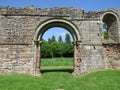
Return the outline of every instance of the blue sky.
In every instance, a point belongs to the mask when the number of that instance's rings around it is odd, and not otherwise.
[[[71,39],[72,42],[73,40],[73,39],[71,35],[66,29],[58,27],[53,27],[55,28],[51,28],[46,31],[43,36],[43,39],[48,40],[48,38],[50,38],[54,35],[57,41],[60,35],[61,36],[62,36],[63,41],[65,41],[65,34],[68,33],[70,35]]]
[[[0,6],[4,6],[5,8],[5,6],[18,7],[25,7],[29,5],[33,5],[40,8],[45,8],[60,7],[71,7],[82,8],[86,11],[90,11],[103,10],[109,8],[120,8],[120,0],[0,0]],[[56,37],[57,39],[58,37],[58,35],[62,35],[64,38],[65,33],[67,33],[67,31],[63,29],[57,28],[53,28],[47,31],[46,32],[43,37],[43,38],[47,40],[50,37],[54,34]]]
[[[120,6],[120,0],[0,0],[0,6],[7,6],[20,7],[24,7],[30,5],[35,5],[37,7],[43,8],[58,7],[67,7],[71,6],[80,8],[84,8],[85,11],[98,10],[100,10],[108,8],[119,8]]]

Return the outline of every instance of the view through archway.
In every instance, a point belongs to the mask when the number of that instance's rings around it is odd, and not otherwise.
[[[74,51],[74,55],[73,53],[74,58],[73,59],[74,65],[72,67],[74,68],[72,69],[74,74],[76,71],[77,69],[78,71],[78,65],[77,65],[79,58],[79,52],[78,45],[79,47],[78,42],[82,41],[81,40],[81,36],[79,35],[80,33],[77,27],[76,26],[76,25],[69,21],[65,19],[57,18],[54,18],[46,20],[44,22],[40,23],[41,24],[37,27],[33,38],[34,42],[34,47],[35,45],[34,50],[35,50],[34,59],[34,63],[35,61],[34,66],[34,75],[40,75],[41,73],[41,69],[42,71],[41,66],[42,61],[41,63],[41,57],[42,53],[41,50],[44,39],[42,42],[42,38],[44,34],[48,29],[56,27],[60,27],[65,29],[71,33],[71,37],[72,35],[74,42],[73,40]],[[67,50],[68,47],[67,47],[63,50]],[[46,48],[45,52],[47,50]],[[56,53],[58,52],[57,50]],[[50,50],[49,48],[48,50]],[[52,53],[51,55],[53,55]],[[68,55],[67,53],[66,55]]]
[[[42,63],[40,63],[41,69],[41,73],[50,72],[68,72],[72,73],[73,71],[73,65],[74,59],[73,61],[74,50],[72,42],[73,42],[73,38],[70,32],[67,30],[63,28],[59,27],[55,27],[51,28],[47,30],[46,31],[43,35],[42,38],[41,53],[41,58],[40,62]]]
[[[104,35],[104,39],[107,40],[109,41],[107,42],[118,42],[119,41],[118,34],[118,30],[117,17],[116,18],[115,14],[111,13],[108,13],[104,15],[103,20],[103,25]]]

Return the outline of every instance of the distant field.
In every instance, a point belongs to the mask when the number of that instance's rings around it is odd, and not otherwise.
[[[61,71],[57,70],[53,72],[52,71],[46,72],[43,73],[42,77],[34,77],[29,75],[19,74],[18,74],[0,75],[0,90],[120,90],[120,71],[118,70],[111,70],[95,72],[91,73],[81,77],[72,77],[71,72],[66,72],[63,70]]]
[[[62,72],[60,71],[67,72],[71,72],[72,74],[73,70],[73,58],[66,58],[63,57],[59,58],[42,58],[41,61],[41,70],[42,74],[44,72],[57,72],[55,71]]]
[[[66,58],[62,57],[60,58],[42,58],[41,61],[41,66],[73,66],[73,58]]]

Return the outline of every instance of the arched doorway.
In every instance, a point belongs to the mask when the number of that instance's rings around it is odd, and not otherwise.
[[[42,40],[41,49],[41,56],[40,63],[41,73],[43,74],[47,72],[63,72],[72,73],[73,71],[73,44],[72,45],[73,40],[72,36],[69,32],[69,31],[63,28],[59,27],[53,27],[49,29],[44,33],[41,42]]]
[[[49,19],[43,22],[38,26],[36,30],[33,38],[35,48],[34,46],[34,73],[33,73],[35,76],[40,74],[40,55],[41,51],[40,53],[41,43],[42,43],[41,40],[44,33],[45,32],[50,28],[55,27],[60,27],[64,28],[70,32],[74,40],[73,43],[74,41],[73,45],[74,43],[74,65],[73,67],[75,71],[76,64],[76,60],[80,59],[79,58],[78,56],[78,52],[77,48],[78,50],[77,46],[78,48],[77,42],[81,41],[80,34],[78,28],[77,29],[76,25],[69,21],[65,19],[57,18],[51,18],[53,19]]]
[[[103,23],[103,28],[107,29],[104,31],[104,39],[107,39],[107,42],[111,43],[118,42],[119,42],[119,38],[118,29],[118,19],[116,14],[112,12],[107,12],[103,15],[102,19]]]

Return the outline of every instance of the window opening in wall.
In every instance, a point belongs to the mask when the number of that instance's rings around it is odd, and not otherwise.
[[[110,43],[117,42],[119,41],[118,30],[117,18],[116,17],[114,14],[108,13],[109,14],[105,14],[103,18],[103,27],[104,35],[104,39],[108,41],[106,42],[112,42]]]
[[[104,38],[106,40],[108,40],[108,36],[109,38],[108,33],[108,28],[106,23],[104,22],[103,21],[103,26]]]

